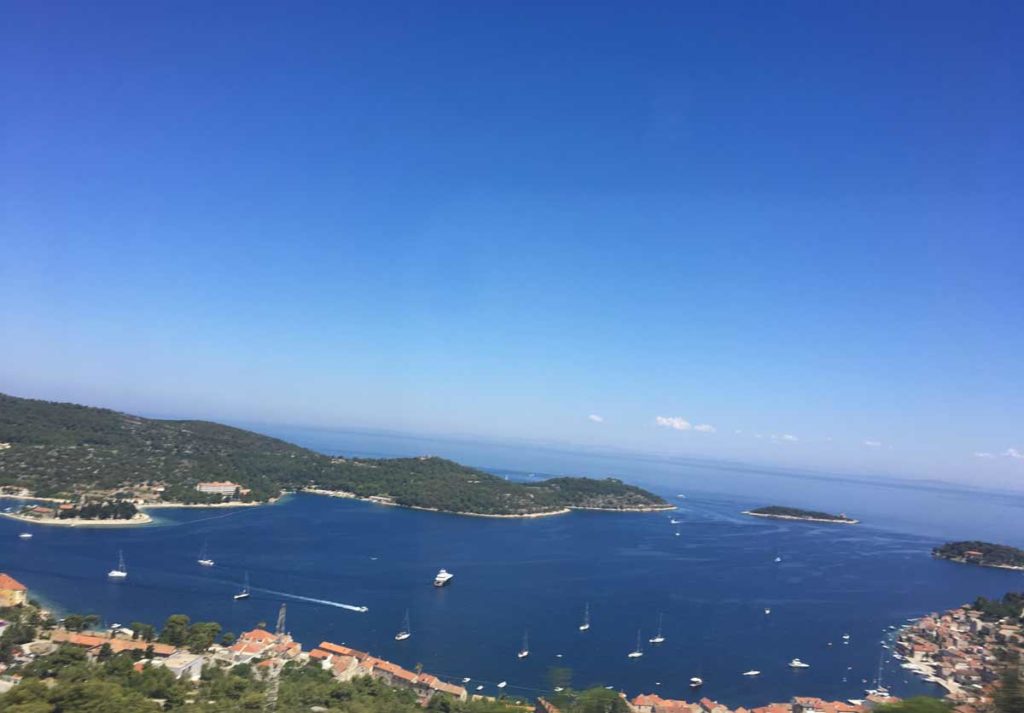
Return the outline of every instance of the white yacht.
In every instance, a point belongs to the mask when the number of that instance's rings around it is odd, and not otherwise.
[[[471,678],[469,677],[465,677],[462,679],[462,683],[465,684],[469,683],[471,680]]]
[[[411,637],[411,633],[409,611],[406,609],[402,627],[399,632],[395,635],[394,639],[397,641],[404,641]]]
[[[766,607],[764,610],[764,614],[766,615],[770,615],[771,613],[771,609]]]
[[[247,599],[251,596],[249,578],[249,573],[247,571],[245,575],[243,590],[233,596],[233,600],[242,600]]]
[[[682,523],[682,521],[678,519],[674,518],[670,518],[670,524],[674,525],[678,525]]]
[[[32,533],[24,532],[20,534],[19,533],[19,538],[22,539],[30,539],[34,536],[33,535]]]
[[[743,676],[752,677],[760,675],[761,672],[758,670],[748,670],[742,674]]]
[[[506,681],[502,681],[497,684],[497,688],[502,689],[506,687],[507,683]]]
[[[780,555],[778,555],[774,558],[774,562],[777,563],[781,563],[782,561],[782,559]]]
[[[454,576],[445,569],[441,568],[436,576],[433,583],[435,587],[444,587],[449,583]]]
[[[108,577],[115,579],[124,579],[128,576],[123,555],[123,551],[119,551],[119,559],[117,568],[114,569],[108,572]]]
[[[799,668],[809,668],[811,665],[802,662],[799,658],[795,658],[788,663],[789,667],[796,669]]]
[[[478,685],[476,688],[477,691],[481,691],[485,688],[484,687],[481,683],[481,685]]]
[[[659,623],[657,632],[656,636],[649,639],[649,643],[655,644],[659,644],[663,643],[666,639],[663,635],[663,614],[659,614]]]
[[[517,658],[521,659],[526,658],[529,654],[528,636],[528,632],[524,632],[523,640],[521,648],[517,653]]]
[[[638,630],[636,644],[636,648],[628,654],[628,658],[638,658],[643,656],[643,652],[641,648],[641,635],[640,630]]]
[[[207,543],[204,542],[200,552],[199,557],[197,561],[199,565],[207,567],[211,567],[215,564],[213,560],[209,558],[207,551]]]
[[[585,609],[582,624],[577,628],[582,632],[588,631],[590,627],[589,603],[585,604]]]
[[[691,677],[688,685],[692,688],[700,688],[703,684],[703,679],[699,677]]]

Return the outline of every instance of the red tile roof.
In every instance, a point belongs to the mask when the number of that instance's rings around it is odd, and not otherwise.
[[[27,587],[5,573],[0,573],[0,590],[5,591],[27,591]]]

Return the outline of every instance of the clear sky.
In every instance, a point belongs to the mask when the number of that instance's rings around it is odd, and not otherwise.
[[[0,2],[0,391],[168,415],[536,440],[839,470],[1024,487],[1024,2],[368,2],[364,3]]]

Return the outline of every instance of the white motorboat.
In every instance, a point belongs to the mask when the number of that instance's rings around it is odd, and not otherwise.
[[[752,677],[760,675],[761,672],[758,670],[748,670],[742,674],[743,676]]]
[[[699,677],[691,677],[688,685],[692,688],[700,688],[703,684],[703,679]]]
[[[811,666],[808,664],[803,662],[798,658],[794,658],[788,665],[792,668],[797,669],[808,668]]]
[[[25,532],[18,535],[20,539],[26,539],[24,540],[30,539],[34,536],[33,535],[32,533]]]
[[[507,686],[507,682],[506,681],[502,681],[497,684],[497,688],[502,689],[506,687]]]
[[[436,575],[433,583],[435,587],[445,587],[453,579],[454,575],[442,567]]]

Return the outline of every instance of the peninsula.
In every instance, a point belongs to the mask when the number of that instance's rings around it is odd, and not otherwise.
[[[960,563],[1014,570],[1024,570],[1024,550],[1004,545],[995,544],[979,541],[958,541],[949,543],[933,548],[932,553],[934,557]]]
[[[742,512],[746,515],[768,518],[837,524],[856,524],[860,522],[843,514],[837,515],[816,511],[805,510],[797,508],[780,506],[766,506]]]
[[[0,394],[0,493],[59,500],[84,511],[90,503],[130,502],[139,508],[174,505],[239,505],[271,502],[285,492],[302,491],[363,499],[378,503],[469,515],[524,517],[562,513],[574,509],[639,512],[668,510],[674,507],[659,496],[615,478],[559,477],[525,483],[512,481],[440,457],[374,459],[328,456],[272,437],[207,421],[150,419],[100,408],[27,399]]]

